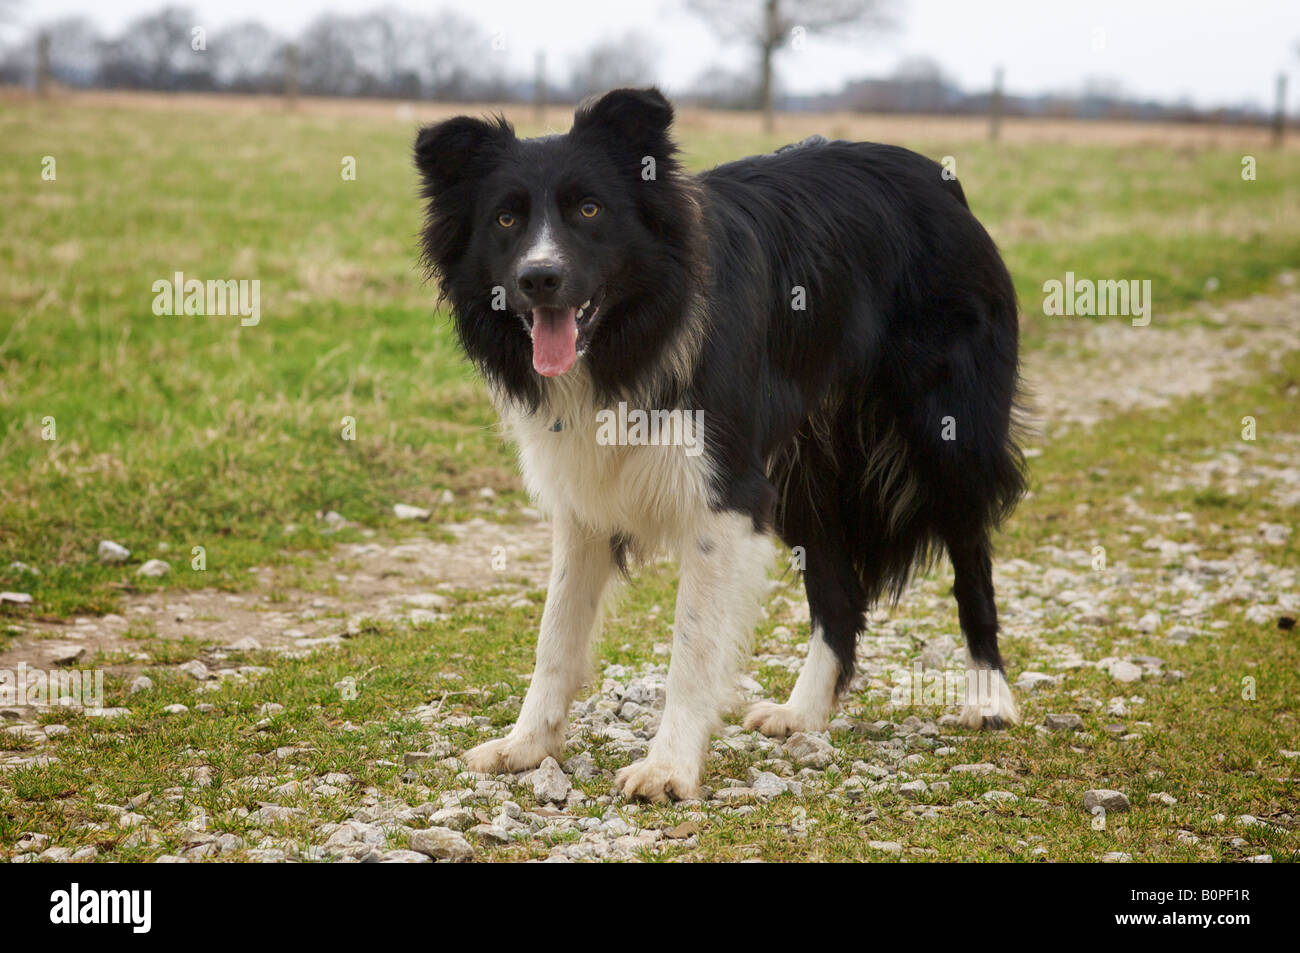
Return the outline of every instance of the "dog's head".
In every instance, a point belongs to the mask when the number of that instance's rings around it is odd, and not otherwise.
[[[579,109],[569,133],[521,140],[503,119],[454,118],[420,130],[414,154],[429,204],[424,240],[424,257],[453,307],[462,344],[479,366],[520,395],[536,395],[539,377],[563,376],[582,358],[595,378],[613,386],[631,384],[636,356],[653,358],[675,326],[690,290],[700,208],[674,157],[677,150],[669,134],[673,108],[657,89],[616,89]]]

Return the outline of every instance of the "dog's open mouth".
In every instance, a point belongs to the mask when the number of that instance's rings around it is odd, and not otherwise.
[[[539,307],[520,315],[532,338],[534,369],[543,376],[554,377],[562,375],[570,370],[578,357],[585,349],[590,331],[600,307],[600,301],[594,296],[578,307]]]

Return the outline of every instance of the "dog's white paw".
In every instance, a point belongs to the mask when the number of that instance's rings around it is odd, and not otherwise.
[[[1011,689],[1002,673],[995,670],[977,670],[977,698],[964,706],[958,720],[961,725],[968,728],[998,730],[1021,720]]]
[[[760,701],[752,706],[744,718],[743,727],[747,730],[756,730],[769,737],[783,738],[800,731],[815,732],[824,731],[828,726],[828,721],[813,714],[787,704],[779,704],[769,701]]]
[[[555,756],[558,760],[562,751],[562,744],[557,745],[535,736],[518,736],[511,734],[503,738],[493,740],[479,745],[462,755],[470,771],[478,773],[500,774],[515,773],[537,767],[548,756]]]
[[[681,800],[695,799],[699,796],[698,768],[688,768],[647,758],[619,770],[615,780],[616,787],[627,798],[660,802],[671,798]]]

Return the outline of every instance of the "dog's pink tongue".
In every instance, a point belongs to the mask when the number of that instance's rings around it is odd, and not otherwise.
[[[567,372],[576,361],[577,317],[578,308],[537,308],[532,310],[533,322],[533,366],[539,374],[549,377],[559,376]]]

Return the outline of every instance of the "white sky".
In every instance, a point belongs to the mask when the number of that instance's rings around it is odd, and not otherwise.
[[[890,35],[855,44],[812,36],[803,51],[785,51],[777,65],[783,87],[797,93],[836,89],[845,79],[888,74],[905,57],[928,55],[966,90],[987,88],[994,66],[1003,65],[1010,92],[1076,91],[1090,78],[1117,79],[1126,93],[1167,101],[1186,98],[1200,106],[1245,104],[1271,105],[1277,72],[1291,73],[1291,108],[1300,98],[1300,0],[907,0],[896,0],[900,28]],[[488,0],[419,3],[412,0],[191,0],[170,0],[195,9],[213,44],[221,27],[254,18],[283,33],[295,33],[321,11],[355,13],[385,4],[419,12],[449,7],[506,36],[507,52],[488,54],[516,58],[520,76],[530,72],[535,50],[545,49],[552,76],[567,76],[566,62],[599,39],[619,36],[633,29],[643,32],[658,50],[659,80],[669,91],[685,87],[708,66],[742,67],[753,55],[740,42],[722,42],[678,0]],[[163,7],[165,0],[19,0],[12,24],[0,34],[12,39],[16,29],[70,14],[85,14],[110,34],[134,17]],[[1103,31],[1104,49],[1093,50],[1095,31]]]

